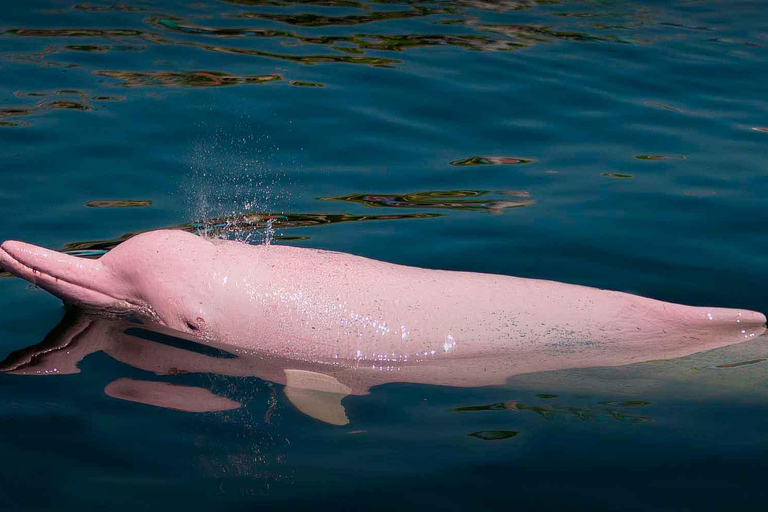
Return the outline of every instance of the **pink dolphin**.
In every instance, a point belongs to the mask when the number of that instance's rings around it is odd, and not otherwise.
[[[0,266],[61,298],[65,302],[114,313],[138,313],[166,326],[209,342],[303,363],[329,365],[342,372],[346,369],[368,369],[380,375],[376,383],[398,381],[474,386],[502,383],[513,374],[589,366],[614,366],[649,360],[673,358],[753,339],[765,332],[765,315],[753,311],[678,305],[623,293],[547,281],[486,274],[432,270],[397,265],[336,252],[280,246],[254,246],[235,242],[210,240],[179,231],[146,232],[127,241],[98,260],[81,259],[20,242],[7,241],[0,247]],[[354,378],[349,376],[348,388],[355,389]]]

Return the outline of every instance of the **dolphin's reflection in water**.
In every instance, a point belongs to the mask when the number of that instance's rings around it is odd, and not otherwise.
[[[73,308],[68,310],[61,322],[39,344],[11,353],[0,365],[0,370],[8,374],[29,375],[65,375],[79,372],[78,364],[88,355],[98,352],[103,352],[119,362],[162,376],[190,373],[207,373],[225,376],[251,377],[286,385],[285,394],[300,411],[327,423],[341,425],[349,423],[340,399],[355,392],[331,376],[340,369],[327,365],[318,365],[277,358],[213,343],[202,343],[193,337],[158,324],[99,316]],[[203,388],[157,381],[120,378],[107,385],[104,392],[111,397],[166,408],[190,412],[213,412],[238,408],[241,404],[229,398],[217,395]]]
[[[342,400],[349,395],[365,395],[373,386],[396,382],[465,387],[502,384],[513,377],[507,365],[493,361],[457,360],[435,364],[423,363],[386,369],[300,361],[240,349],[212,342],[203,342],[187,334],[150,322],[101,316],[75,308],[69,308],[61,321],[40,343],[11,353],[0,365],[0,370],[8,374],[23,375],[66,375],[80,372],[78,365],[88,355],[101,351],[120,362],[159,376],[173,376],[190,373],[204,373],[235,377],[252,377],[285,386],[284,394],[292,405],[308,416],[332,425],[347,425],[349,421]],[[229,397],[219,395],[201,387],[159,381],[119,378],[106,385],[104,392],[113,398],[181,411],[201,413],[238,409],[241,404]],[[589,369],[563,370],[559,371],[520,375],[515,378],[526,388],[526,380],[540,386],[561,381],[564,375],[573,374],[567,387],[572,387],[574,375]],[[658,373],[659,361],[605,370],[613,372],[627,367],[627,375],[636,375],[640,366],[646,374]],[[523,410],[531,408],[509,401],[516,406],[511,408],[487,406],[456,408],[455,412],[507,409]],[[743,345],[744,358],[754,357],[750,350],[763,344],[762,339]],[[666,362],[668,367],[691,365],[683,359],[701,359],[702,355]],[[739,368],[747,364],[730,362],[707,368]],[[733,346],[710,353],[723,352],[726,357],[738,357]],[[576,387],[596,387],[582,379]],[[716,355],[708,357],[709,362],[717,364],[719,360]],[[548,398],[557,395],[539,395]]]

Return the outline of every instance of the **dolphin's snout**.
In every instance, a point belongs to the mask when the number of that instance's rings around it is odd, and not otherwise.
[[[747,339],[764,335],[766,332],[767,324],[765,315],[761,313],[753,311],[741,311],[737,317],[738,324],[743,325],[743,328],[740,333]]]
[[[77,266],[69,258],[75,259],[70,256],[43,248],[22,242],[10,240],[0,244],[0,264],[6,270],[17,276],[36,284],[38,279],[46,275],[58,279],[64,278],[70,267]]]
[[[104,307],[108,307],[120,301],[116,296],[114,281],[105,267],[98,261],[75,257],[66,254],[18,241],[7,241],[0,245],[0,267],[9,272],[40,287],[67,302]]]
[[[766,316],[760,312],[744,310],[737,313],[737,323],[744,323],[751,326],[766,327]]]
[[[9,252],[13,250],[14,244],[18,244],[20,242],[10,241],[4,241],[0,246],[0,269],[8,272],[12,272],[12,262],[14,261]]]

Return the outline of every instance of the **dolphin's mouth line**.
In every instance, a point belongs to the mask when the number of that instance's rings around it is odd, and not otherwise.
[[[125,304],[132,308],[136,308],[144,312],[149,308],[145,305],[137,304],[125,299],[121,299],[79,283],[74,282],[62,277],[56,276],[28,265],[17,258],[4,249],[0,248],[0,254],[6,257],[26,271],[30,274],[32,284],[43,287],[36,282],[36,278],[47,278],[60,286],[60,283],[76,288],[86,290],[94,294],[100,295],[106,299],[105,302],[113,302],[117,305]]]

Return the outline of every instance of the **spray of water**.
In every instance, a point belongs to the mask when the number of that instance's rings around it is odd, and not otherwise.
[[[198,234],[213,238],[214,226],[209,219],[218,219],[215,231],[218,237],[237,240],[247,243],[269,245],[276,235],[269,214],[280,214],[290,198],[283,188],[286,177],[285,167],[279,158],[279,147],[275,146],[267,135],[259,137],[253,134],[253,128],[245,121],[227,129],[216,128],[211,135],[196,142],[193,149],[189,173],[181,187],[186,201],[186,211],[188,218],[194,219],[198,226]],[[245,221],[245,213],[263,212],[266,220],[266,229],[259,229]],[[251,224],[256,220],[251,216]]]

